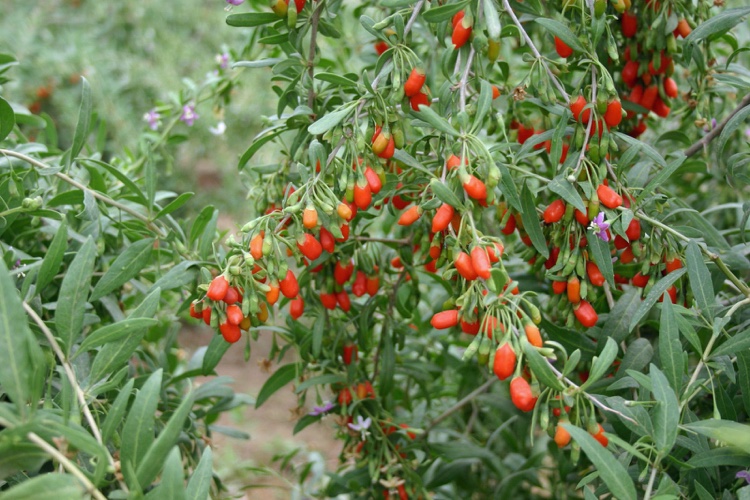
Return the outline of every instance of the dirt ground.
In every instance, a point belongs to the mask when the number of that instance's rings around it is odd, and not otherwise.
[[[268,475],[260,476],[249,472],[248,468],[268,466],[273,467],[272,458],[275,454],[302,447],[305,452],[299,454],[303,459],[307,452],[318,452],[325,458],[326,470],[336,470],[341,443],[334,439],[334,425],[331,419],[308,427],[296,435],[291,434],[296,421],[292,412],[296,407],[296,397],[290,388],[277,391],[261,408],[245,407],[222,416],[218,424],[234,428],[250,434],[250,440],[239,440],[215,433],[213,443],[215,466],[236,498],[265,500],[286,499],[291,498],[289,488],[282,479]],[[253,342],[250,359],[244,362],[244,339],[231,346],[217,368],[217,374],[234,378],[233,390],[255,397],[272,372],[265,372],[261,365],[270,349],[272,333],[261,331],[257,342]],[[203,325],[187,325],[180,336],[180,342],[189,358],[199,347],[207,345],[215,333]],[[243,494],[241,488],[253,487]],[[259,489],[257,485],[270,485]],[[272,371],[279,365],[272,365]]]

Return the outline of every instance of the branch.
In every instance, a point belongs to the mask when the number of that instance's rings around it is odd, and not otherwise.
[[[90,193],[95,198],[103,202],[119,209],[144,222],[161,238],[167,237],[148,217],[88,187],[81,184],[64,173],[58,172],[53,174],[64,181],[80,190]],[[40,168],[51,168],[50,166],[36,159],[14,151],[5,149],[0,149],[0,154],[17,158],[22,160],[33,166]]]
[[[574,170],[571,176],[577,176],[582,164],[582,162],[587,152],[587,146],[591,137],[591,131],[596,118],[592,115],[594,110],[590,110],[590,118],[585,130],[584,141]],[[596,68],[597,67],[591,66],[592,78],[592,92],[591,103],[595,103],[597,98],[597,91]],[[581,111],[582,116],[586,111]]]
[[[311,34],[310,47],[308,61],[308,72],[310,80],[310,88],[308,94],[308,106],[312,111],[315,97],[314,78],[314,60],[316,52],[316,41],[318,30],[318,26],[322,10],[322,1],[321,1],[314,4],[314,11],[311,20]]]
[[[66,470],[80,481],[91,496],[98,500],[106,500],[106,498],[80,470],[77,466],[61,453],[35,433],[29,431],[27,438],[48,454],[59,462]]]
[[[747,94],[739,104],[726,118],[707,134],[684,151],[685,156],[688,157],[692,156],[704,148],[715,138],[720,134],[730,119],[734,117],[738,113],[746,106],[750,105],[750,94]]]
[[[430,430],[464,406],[489,389],[498,379],[495,377],[491,377],[490,379],[455,404],[436,418],[430,422],[422,436],[428,435]]]
[[[513,11],[508,0],[503,0],[504,9],[505,9],[522,35],[524,39],[534,55],[544,67],[554,84],[563,97],[566,103],[570,103],[570,99],[566,91],[557,78],[551,71],[549,67],[543,59],[541,55],[524,29],[521,23]]]
[[[113,458],[102,439],[101,433],[85,399],[85,395],[77,382],[75,373],[56,339],[44,322],[26,302],[21,302],[24,309],[42,331],[57,357],[62,365],[71,386],[75,392],[85,418],[96,440],[103,448],[106,452],[109,463],[114,469],[115,463]],[[120,481],[120,485],[124,491],[128,491],[126,485]]]

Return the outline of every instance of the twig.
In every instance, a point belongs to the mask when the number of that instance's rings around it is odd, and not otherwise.
[[[98,500],[106,500],[106,498],[94,485],[79,469],[79,468],[66,457],[34,432],[28,432],[27,438],[59,462],[66,470],[80,481],[86,489],[89,494]]]
[[[466,104],[466,88],[468,80],[468,77],[475,54],[475,50],[472,44],[467,60],[464,71],[461,77],[459,84],[460,108],[461,112],[465,112]]]
[[[373,242],[392,243],[402,245],[408,244],[411,240],[407,238],[399,239],[388,238],[382,237],[376,237],[358,236],[354,238],[357,241]]]
[[[405,27],[404,32],[404,38],[409,33],[413,26],[425,2],[425,0],[419,0],[415,6],[412,15],[408,21]]]
[[[504,8],[511,18],[535,56],[543,66],[554,84],[563,97],[566,103],[570,103],[570,99],[566,91],[557,78],[552,72],[533,43],[528,34],[527,34],[519,20],[513,11],[508,0],[503,0]]]
[[[626,420],[636,425],[640,425],[638,422],[624,414],[612,408],[607,406],[595,397],[582,390],[581,394],[602,410],[613,413]],[[562,374],[558,369],[551,364],[547,364],[559,379],[564,381],[572,388],[576,390],[580,390],[580,387]]]
[[[75,392],[85,418],[88,423],[92,433],[98,443],[105,449],[108,460],[111,466],[115,466],[114,459],[103,442],[101,433],[86,401],[85,394],[78,384],[75,373],[56,339],[44,322],[30,306],[26,302],[22,302],[22,306],[26,312],[34,321],[42,331],[57,357],[62,365],[71,386]],[[124,491],[127,491],[127,486],[120,480],[120,484]]]
[[[57,171],[54,175],[64,181],[80,190],[90,193],[95,198],[103,202],[119,209],[144,222],[161,238],[167,237],[149,218],[138,212],[80,183],[63,173]],[[22,160],[38,168],[51,168],[50,166],[36,159],[11,150],[0,149],[0,154],[17,158]]]
[[[464,406],[489,389],[498,379],[495,377],[491,377],[490,379],[459,401],[454,404],[454,405],[430,422],[430,423],[425,429],[423,436],[428,435],[430,430]]]
[[[591,116],[586,127],[583,144],[574,170],[571,175],[577,176],[587,151],[587,145],[591,137],[591,132],[594,121],[596,121]],[[591,66],[592,76],[592,94],[591,101],[592,103],[596,102],[597,92],[596,67]],[[586,111],[581,111],[581,115],[579,115],[580,119]],[[592,111],[590,115],[594,112]]]
[[[308,92],[308,106],[312,111],[315,97],[314,76],[314,61],[317,46],[316,41],[318,30],[318,26],[323,6],[323,0],[321,0],[313,5],[314,12],[313,12],[311,20],[311,32],[310,47],[308,61],[308,73],[310,81],[310,88]]]
[[[685,156],[688,157],[692,156],[704,148],[715,138],[720,134],[730,119],[742,110],[746,106],[750,105],[750,94],[747,94],[739,104],[726,118],[707,134],[684,151]]]
[[[652,469],[648,483],[646,489],[644,496],[644,500],[648,500],[651,498],[651,494],[656,477],[657,469],[655,466]]]

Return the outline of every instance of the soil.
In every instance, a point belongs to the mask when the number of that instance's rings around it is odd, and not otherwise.
[[[304,451],[298,455],[303,462],[307,452],[318,452],[324,457],[327,471],[336,471],[341,443],[334,439],[334,424],[330,418],[308,427],[296,435],[291,434],[296,420],[294,412],[297,407],[297,399],[290,386],[277,392],[258,409],[247,406],[222,415],[218,423],[250,434],[250,440],[240,440],[215,433],[212,445],[217,462],[215,466],[235,498],[268,500],[290,498],[289,485],[277,477],[249,473],[248,468],[266,466],[279,470],[272,462],[274,455],[300,447]],[[272,372],[278,365],[271,365],[271,372],[264,371],[262,365],[271,347],[272,333],[261,330],[257,343],[253,341],[250,358],[247,363],[244,359],[245,338],[231,346],[216,369],[218,375],[231,377],[234,381],[234,391],[255,397]],[[180,343],[189,358],[200,347],[207,345],[215,333],[204,325],[187,325],[180,336]],[[244,492],[240,490],[249,487],[253,488]],[[197,378],[196,383],[207,380]],[[290,476],[285,476],[290,480],[295,480]]]

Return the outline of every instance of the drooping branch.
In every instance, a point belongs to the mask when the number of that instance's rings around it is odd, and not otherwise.
[[[744,108],[750,104],[750,94],[747,94],[733,111],[720,123],[711,131],[684,151],[685,156],[689,157],[694,155],[703,149],[714,139],[720,134],[730,120],[731,119]]]

